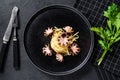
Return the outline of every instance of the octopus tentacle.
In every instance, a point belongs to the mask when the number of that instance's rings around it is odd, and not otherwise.
[[[59,53],[57,53],[56,56],[56,60],[62,62],[63,62],[64,58],[63,60],[63,55],[62,55]]]
[[[70,46],[71,52],[71,53],[73,56],[78,54],[80,51],[80,49],[76,43],[74,43]]]
[[[47,56],[52,56],[52,50],[50,48],[49,43],[48,45],[44,45],[46,46],[41,49],[43,49],[43,53],[45,54],[45,56],[49,55]]]
[[[45,30],[44,35],[44,36],[48,36],[53,33],[53,28],[47,27],[49,28]]]

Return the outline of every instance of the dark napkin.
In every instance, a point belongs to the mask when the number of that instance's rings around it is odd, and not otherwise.
[[[106,25],[106,19],[107,18],[103,17],[103,11],[106,10],[109,5],[113,2],[120,6],[120,1],[118,0],[77,0],[76,4],[74,6],[80,11],[84,14],[91,24],[93,26],[99,26],[97,27],[101,26],[105,27]],[[111,47],[113,47],[113,51],[112,53],[108,53],[105,57],[101,65],[99,66],[102,68],[118,76],[120,76],[120,41],[116,43]],[[93,64],[97,65],[96,60],[97,62],[97,59],[101,56],[102,52],[102,50],[99,45],[97,41],[99,38],[95,33],[95,44],[93,52],[92,60],[91,60]]]
[[[114,73],[110,73],[110,72],[104,69],[99,67],[95,67],[95,69],[97,73],[99,80],[120,80],[120,76],[115,75]]]

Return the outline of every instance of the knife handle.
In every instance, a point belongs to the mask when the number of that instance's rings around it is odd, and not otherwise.
[[[0,55],[0,72],[2,72],[4,68],[5,61],[5,57],[7,54],[6,55],[7,48],[6,50],[7,46],[7,43],[4,43],[3,41],[1,50]]]
[[[15,40],[13,40],[13,65],[15,69],[15,70],[19,70],[20,68],[20,59],[19,48],[19,44],[17,39]]]

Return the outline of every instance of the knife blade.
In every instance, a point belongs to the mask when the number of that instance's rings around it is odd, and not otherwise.
[[[0,55],[0,71],[4,70],[3,69],[4,61],[6,60],[4,60],[6,53],[7,44],[9,41],[11,35],[13,23],[17,14],[18,10],[19,9],[15,6],[12,10],[11,17],[8,25],[4,35],[3,37],[3,41],[1,50]]]
[[[12,30],[13,23],[17,14],[18,10],[19,9],[15,6],[12,11],[11,17],[7,28],[3,38],[3,42],[6,43],[8,42],[11,34]]]

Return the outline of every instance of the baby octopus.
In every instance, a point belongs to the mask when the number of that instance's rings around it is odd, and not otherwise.
[[[56,53],[56,60],[60,62],[63,62],[64,61],[63,56],[69,56],[67,55],[71,56],[70,55],[74,56],[78,54],[80,52],[80,48],[79,48],[77,43],[74,42],[79,38],[78,33],[80,32],[78,32],[74,34],[73,28],[69,26],[65,26],[64,28],[57,28],[47,27],[49,28],[45,30],[44,35],[44,36],[49,37],[47,36],[51,36],[51,38],[50,43],[45,44],[45,46],[41,49],[44,51],[42,51],[45,56],[52,56],[54,50]]]

